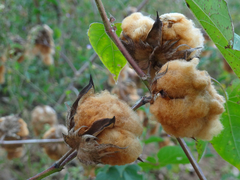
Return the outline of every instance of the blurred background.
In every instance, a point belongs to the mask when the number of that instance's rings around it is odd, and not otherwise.
[[[130,68],[125,68],[121,74],[117,86],[109,73],[95,53],[89,42],[87,32],[90,24],[94,22],[102,22],[94,0],[23,0],[19,1],[13,0],[0,0],[0,7],[0,108],[0,117],[17,114],[26,122],[30,133],[26,138],[31,139],[43,138],[43,134],[51,128],[51,123],[46,123],[42,128],[44,132],[34,134],[34,128],[33,111],[36,106],[48,105],[53,108],[56,115],[56,120],[53,124],[65,124],[67,109],[64,103],[72,104],[76,98],[79,91],[88,83],[90,74],[92,74],[96,92],[107,89],[116,94],[131,105],[135,103],[141,96],[146,94],[147,90],[141,83],[135,73]],[[139,9],[144,15],[150,15],[154,20],[157,10],[161,14],[172,12],[178,12],[184,14],[195,22],[196,26],[201,27],[183,0],[142,0],[120,0],[110,1],[102,0],[107,13],[115,17],[116,22],[121,22],[123,18]],[[49,167],[54,161],[36,144],[24,145],[24,149],[21,157],[8,160],[4,148],[0,148],[0,179],[26,179]],[[208,71],[210,75],[219,81],[225,89],[233,80],[237,78],[214,45],[206,35],[206,41],[199,65],[199,69]],[[141,140],[144,146],[143,159],[149,156],[155,157],[161,147],[177,144],[175,140],[166,135],[162,130],[160,126],[155,123],[149,113],[148,106],[141,108],[138,112],[146,129]],[[223,160],[216,153],[209,143],[205,156],[199,163],[208,179],[238,179],[239,175],[238,170]],[[141,175],[142,179],[198,179],[193,169],[188,165],[180,165],[176,164],[164,167],[160,169],[152,170],[142,168]],[[46,179],[94,179],[103,166],[91,169],[84,167],[77,161],[73,161],[63,170]],[[236,33],[240,35],[240,2],[236,0],[229,0],[228,5]],[[194,140],[186,140],[195,157],[197,156]],[[35,46],[40,42],[46,45],[45,49]],[[146,140],[152,137],[161,137],[161,139],[156,139],[146,143]],[[221,89],[217,88],[221,94]]]

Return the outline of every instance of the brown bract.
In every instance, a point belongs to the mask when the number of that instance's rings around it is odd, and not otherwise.
[[[48,143],[43,145],[44,150],[49,157],[54,160],[57,160],[61,158],[69,149],[65,143]],[[57,125],[53,127],[52,127],[47,131],[45,133],[44,132],[43,139],[57,139],[62,138],[62,134],[64,133],[65,135],[67,132],[67,128],[63,125]]]
[[[151,112],[162,125],[164,129],[167,133],[176,137],[193,137],[205,140],[211,140],[212,138],[220,133],[223,127],[219,119],[221,114],[225,111],[223,105],[225,101],[223,97],[218,94],[211,82],[211,78],[206,71],[200,71],[196,69],[199,59],[195,58],[189,62],[182,60],[175,60],[168,63],[168,72],[152,83],[152,93],[158,95],[156,99],[150,108]],[[160,73],[167,68],[167,64],[163,66],[163,67]]]
[[[200,51],[203,46],[204,39],[202,34],[200,30],[196,28],[191,20],[189,20],[183,15],[179,13],[172,13],[161,15],[159,20],[158,13],[155,22],[149,17],[144,16],[140,13],[134,13],[124,19],[122,23],[122,32],[120,36],[123,44],[142,70],[152,79],[155,77],[155,73],[159,71],[162,66],[167,62],[176,59],[184,59],[189,60],[199,55]]]
[[[65,141],[71,148],[76,148],[78,152],[77,156],[80,161],[85,164],[97,164],[99,163],[115,165],[121,165],[133,162],[138,158],[142,150],[140,143],[138,139],[142,132],[142,127],[135,112],[124,102],[120,100],[115,96],[106,91],[104,91],[98,94],[94,94],[93,83],[91,79],[89,85],[82,90],[70,110],[68,118],[68,135],[64,135]]]
[[[24,120],[20,118],[16,115],[12,115],[8,116],[2,117],[0,119],[0,139],[7,140],[18,140],[22,139],[28,135],[29,133],[27,126],[27,125]],[[7,151],[8,155],[8,159],[18,158],[22,156],[23,150],[23,145],[21,144],[14,144],[12,145],[3,145],[3,148]]]
[[[41,134],[41,131],[42,133],[44,129],[44,125],[49,124],[51,126],[57,124],[57,115],[55,111],[52,107],[46,105],[44,106],[37,106],[32,110],[31,117],[31,121],[34,131],[35,135],[37,136]]]

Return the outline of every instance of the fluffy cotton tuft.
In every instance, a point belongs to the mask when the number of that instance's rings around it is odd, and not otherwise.
[[[221,114],[225,111],[223,105],[225,101],[223,97],[219,95],[211,83],[211,79],[207,72],[197,70],[196,67],[199,61],[196,57],[193,60],[189,62],[181,60],[176,60],[168,62],[168,69],[167,73],[157,80],[152,89],[160,94],[155,101],[150,107],[151,112],[162,125],[164,129],[167,133],[176,137],[193,137],[204,140],[211,140],[212,138],[220,133],[223,127],[219,119]],[[167,64],[162,67],[161,73],[167,68]]]
[[[203,34],[202,34],[200,29],[195,27],[195,26],[192,20],[187,19],[183,14],[177,13],[168,13],[160,16],[160,20],[162,21],[163,25],[162,32],[163,42],[165,41],[172,40],[176,39],[179,40],[177,44],[173,47],[176,47],[182,44],[185,44],[193,48],[201,47],[202,49],[204,43],[204,39]],[[196,50],[191,54],[192,58],[194,56],[198,56],[200,52],[200,50]],[[187,49],[187,47],[181,47],[177,50],[183,50]]]
[[[143,129],[141,124],[138,120],[137,114],[124,102],[118,99],[116,96],[112,95],[107,91],[104,91],[98,94],[93,94],[88,97],[78,105],[76,113],[74,117],[75,125],[75,130],[83,126],[87,126],[89,127],[96,121],[100,119],[107,118],[113,118],[115,115],[115,123],[113,128],[107,128],[97,136],[98,140],[96,141],[100,144],[112,144],[126,149],[118,149],[114,147],[110,147],[102,151],[105,152],[117,152],[108,156],[101,157],[101,162],[104,164],[117,165],[121,165],[133,162],[138,158],[142,151],[142,149],[138,138],[142,133]]]

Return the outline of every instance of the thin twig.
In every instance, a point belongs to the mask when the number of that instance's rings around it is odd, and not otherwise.
[[[133,110],[136,110],[140,107],[150,102],[152,98],[151,97],[150,95],[149,97],[143,96],[145,97],[141,97],[132,107]]]
[[[71,61],[72,60],[68,60],[70,59],[62,52],[60,52],[60,56],[66,61],[73,71],[75,75],[76,71],[77,73],[77,70]]]
[[[207,180],[203,173],[201,169],[194,158],[185,142],[182,138],[176,138],[178,141],[180,145],[184,151],[189,160],[198,176],[200,179],[201,180]]]
[[[71,89],[74,83],[74,82],[76,79],[78,77],[87,69],[91,61],[92,63],[98,56],[95,52],[89,59],[89,61],[85,62],[81,68],[77,71],[76,72],[73,78],[72,79],[72,80],[66,89],[65,89],[63,94],[62,94],[57,102],[54,107],[57,106],[57,105],[62,103],[66,96],[66,93],[65,92],[70,89]]]
[[[59,139],[37,139],[21,140],[14,140],[0,141],[0,145],[4,145],[19,144],[36,144],[51,143],[59,143],[64,142],[63,138]]]
[[[137,7],[137,12],[141,11],[146,4],[147,4],[149,0],[143,0],[141,4]]]

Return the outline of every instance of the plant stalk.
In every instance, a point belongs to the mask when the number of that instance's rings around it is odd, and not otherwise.
[[[97,6],[100,14],[102,18],[105,29],[106,32],[113,41],[124,56],[127,60],[130,65],[131,65],[138,75],[143,81],[147,88],[150,90],[149,82],[147,81],[148,79],[146,75],[137,64],[132,57],[128,52],[116,34],[109,21],[107,16],[103,5],[101,0],[95,0]]]
[[[203,173],[201,169],[194,158],[185,142],[182,138],[176,138],[180,145],[184,151],[189,160],[198,176],[200,180],[207,180]]]

